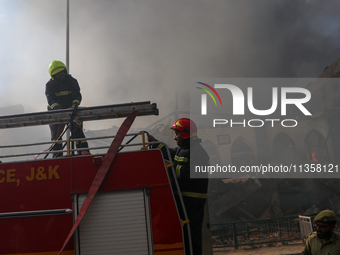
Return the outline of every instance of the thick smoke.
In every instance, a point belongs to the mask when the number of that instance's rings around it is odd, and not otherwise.
[[[160,112],[160,117],[147,117],[140,125],[151,122],[174,111],[176,107],[176,91],[178,95],[178,106],[180,110],[189,111],[189,86],[191,82],[203,78],[242,77],[315,77],[340,56],[339,23],[339,1],[293,0],[289,1],[277,0],[238,0],[210,1],[172,0],[116,1],[70,0],[70,72],[79,82],[82,90],[84,106],[90,106],[145,101],[157,102]],[[22,104],[27,112],[44,111],[46,107],[44,88],[49,76],[46,69],[53,58],[65,61],[66,29],[66,1],[32,0],[28,1],[8,0],[0,3],[1,51],[0,55],[2,61],[0,107]],[[111,121],[101,126],[119,125],[120,121]],[[99,128],[89,122],[84,128]]]

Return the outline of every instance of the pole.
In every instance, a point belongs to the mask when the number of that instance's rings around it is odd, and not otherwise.
[[[69,17],[69,0],[67,0],[66,5],[67,5],[66,8],[66,65],[68,72],[70,72],[69,55],[69,22],[70,24]],[[70,138],[71,134],[70,130],[68,130],[65,137]],[[73,146],[74,142],[72,142],[72,148],[73,150]]]
[[[175,121],[179,118],[178,113],[178,92],[176,92],[176,99],[175,114],[175,120],[173,121]]]
[[[233,230],[234,243],[235,249],[238,249],[238,244],[237,233],[236,224],[234,223],[232,224]]]
[[[70,69],[69,60],[69,22],[70,24],[69,17],[69,0],[67,0],[66,17],[66,66],[69,72]]]

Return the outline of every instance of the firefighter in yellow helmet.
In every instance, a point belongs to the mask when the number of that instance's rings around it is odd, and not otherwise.
[[[174,163],[177,180],[180,188],[185,207],[190,223],[191,240],[194,255],[198,255],[202,254],[202,226],[204,214],[204,207],[206,202],[208,185],[208,177],[206,173],[202,173],[201,178],[192,178],[190,168],[191,170],[196,166],[205,166],[209,165],[209,157],[207,153],[201,145],[201,140],[197,136],[197,126],[191,119],[185,118],[180,118],[174,122],[171,128],[175,133],[174,139],[177,143],[178,147],[169,149],[171,159]],[[166,160],[169,160],[164,144],[155,144],[155,147],[161,150]],[[188,238],[185,234],[185,246],[186,254],[190,254]],[[149,142],[158,141],[151,135],[146,135]],[[183,213],[180,206],[179,206],[180,213],[183,220]]]
[[[51,78],[46,84],[45,93],[48,103],[48,111],[53,110],[73,108],[80,104],[82,98],[79,85],[76,79],[71,76],[68,72],[67,68],[62,62],[57,60],[53,60],[49,66],[48,70]],[[59,134],[61,133],[60,130],[61,125],[57,124],[52,124],[54,125],[50,125],[51,137],[52,142],[57,139]],[[78,127],[74,125],[72,132],[74,138],[85,138],[82,128],[82,126]],[[87,141],[76,142],[76,148],[88,148],[88,144]],[[61,150],[62,145],[58,143],[54,146],[53,150]],[[89,150],[80,150],[79,153],[85,155],[89,154]],[[62,156],[62,153],[54,153],[53,156],[54,157]]]

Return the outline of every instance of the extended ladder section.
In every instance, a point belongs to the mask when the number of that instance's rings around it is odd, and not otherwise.
[[[72,121],[78,122],[119,118],[124,118],[130,115],[132,112],[137,111],[137,116],[158,115],[158,110],[156,104],[145,101],[147,102],[128,103],[124,104],[110,105],[90,107],[78,108]],[[0,117],[0,129],[4,129],[24,127],[53,124],[61,124],[70,122],[73,109],[62,109],[64,110],[59,110],[22,114],[3,116]],[[33,154],[35,159],[40,155],[44,155],[45,159],[50,153],[50,149],[41,151],[42,147],[40,146],[47,146],[51,144],[51,140],[50,141],[42,142],[26,144],[0,145],[1,154],[0,157],[1,161],[6,158],[14,158],[17,160],[32,160]],[[53,151],[61,153],[66,152],[66,156],[71,156],[76,151],[80,151],[83,149],[74,149],[70,145],[71,143],[85,140],[98,140],[97,145],[92,146],[89,148],[91,151],[95,150],[100,153],[101,150],[106,150],[109,144],[105,142],[105,139],[112,139],[114,134],[107,136],[95,137],[91,137],[76,139],[58,140],[59,143],[63,143],[64,145],[63,149],[59,151]],[[143,146],[145,148],[145,138],[142,134]],[[143,133],[139,133],[135,134],[132,134],[133,138]],[[10,152],[8,153],[4,153],[3,149]]]
[[[110,119],[126,117],[134,111],[138,111],[138,116],[154,115],[158,115],[157,105],[148,101],[144,102],[130,103],[124,104],[110,105],[90,107],[79,107],[76,113],[75,119],[82,122],[87,121]],[[13,115],[3,116],[0,117],[0,129],[12,128],[41,125],[54,124],[68,123],[70,119],[73,109],[64,109],[60,110],[32,113]]]

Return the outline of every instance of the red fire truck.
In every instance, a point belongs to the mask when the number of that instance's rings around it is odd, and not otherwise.
[[[108,163],[108,154],[117,153],[109,149],[107,154],[97,154],[91,149],[92,155],[82,156],[73,156],[70,147],[67,148],[67,156],[59,158],[44,158],[33,160],[34,153],[28,153],[32,160],[24,160],[0,163],[0,189],[2,194],[0,200],[0,220],[1,224],[0,239],[2,244],[0,250],[0,254],[54,255],[59,253],[64,243],[66,245],[61,254],[139,254],[185,254],[185,248],[183,242],[183,225],[187,222],[179,217],[178,208],[174,198],[174,192],[169,181],[172,173],[164,162],[161,151],[152,149],[146,149],[145,139],[135,151],[120,152],[109,162],[106,176],[100,179],[99,188],[78,227],[67,243],[70,232],[82,212],[82,206],[89,198],[89,192],[103,165]],[[155,105],[148,102],[136,103],[79,109],[76,114],[77,121],[125,117],[136,111],[139,116],[159,113]],[[71,110],[59,110],[61,111],[44,112],[0,117],[0,128],[6,128],[69,122]],[[42,155],[49,154],[45,151]]]

